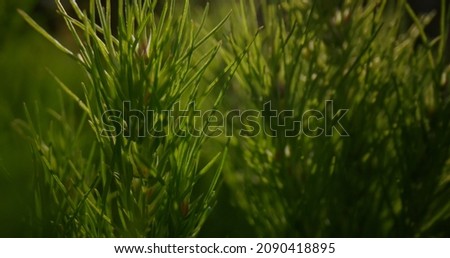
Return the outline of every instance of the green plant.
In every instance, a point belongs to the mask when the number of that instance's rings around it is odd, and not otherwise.
[[[32,143],[35,166],[32,188],[35,200],[27,218],[34,236],[109,237],[166,237],[197,236],[206,224],[205,236],[221,237],[249,225],[258,237],[449,237],[450,228],[450,114],[448,48],[449,13],[446,1],[441,0],[440,37],[430,38],[424,28],[433,15],[417,16],[406,1],[288,0],[234,1],[215,3],[216,9],[192,10],[203,14],[197,22],[191,21],[191,8],[187,0],[180,7],[174,1],[119,0],[115,12],[111,1],[90,0],[86,11],[71,0],[74,17],[56,0],[59,11],[74,42],[62,45],[21,10],[22,17],[62,52],[79,64],[87,76],[80,88],[53,75],[63,92],[44,115],[41,104],[26,109],[27,121],[16,120],[15,125]],[[210,138],[205,134],[180,136],[185,131],[196,131],[197,112],[189,103],[202,110],[213,109],[225,115],[230,110],[241,115],[240,123],[224,121],[234,136]],[[144,123],[140,112],[152,111],[153,116]],[[247,223],[237,223],[233,212],[243,215]],[[225,183],[218,198],[217,191],[222,176]],[[212,230],[221,223],[224,232]],[[217,213],[210,214],[217,199]],[[50,116],[52,121],[48,126],[45,116]],[[118,26],[111,26],[115,18]]]
[[[44,132],[35,117],[40,117],[39,111],[33,116],[27,111],[28,125],[24,125],[30,133],[37,165],[34,177],[35,201],[31,217],[33,225],[40,225],[36,235],[84,237],[143,237],[196,236],[214,204],[219,177],[227,150],[225,146],[209,160],[201,160],[202,147],[206,139],[205,135],[180,137],[175,133],[192,129],[194,122],[193,109],[179,110],[175,115],[179,117],[176,132],[169,127],[170,119],[168,112],[178,102],[182,102],[181,106],[194,101],[197,105],[212,108],[219,103],[235,65],[226,66],[213,81],[205,82],[202,76],[216,57],[220,44],[208,43],[209,39],[225,22],[227,17],[209,32],[203,30],[208,11],[208,7],[198,25],[191,21],[189,1],[185,1],[182,9],[176,8],[175,1],[165,1],[160,15],[156,11],[157,1],[119,1],[118,2],[118,26],[116,31],[111,24],[112,11],[110,0],[103,7],[100,1],[90,1],[89,10],[84,12],[75,1],[69,1],[77,16],[71,17],[59,0],[55,2],[76,44],[75,51],[65,47],[43,29],[24,12],[19,11],[25,20],[60,50],[78,62],[86,73],[88,80],[82,84],[84,94],[77,95],[59,79],[55,77],[64,92],[76,103],[78,108],[67,106],[62,96],[60,110],[50,110],[54,123]],[[155,115],[146,121],[136,116],[136,110],[144,112],[151,109]],[[121,110],[116,125],[105,113]],[[143,133],[155,133],[166,132],[160,137],[143,137]],[[208,180],[207,187],[200,188],[199,179]],[[207,98],[213,100],[213,104],[204,103]],[[143,129],[151,125],[150,130]]]
[[[269,120],[267,111],[257,118],[263,133],[233,141],[230,148],[231,160],[226,167],[225,180],[234,194],[235,203],[246,212],[248,220],[260,237],[294,236],[301,237],[447,236],[450,223],[449,180],[450,135],[449,126],[450,105],[448,94],[448,67],[443,53],[447,44],[448,14],[441,15],[441,38],[429,39],[422,29],[426,20],[418,18],[404,0],[392,7],[387,1],[338,1],[332,9],[326,1],[241,1],[234,8],[237,12],[232,18],[230,42],[223,52],[225,58],[232,61],[234,55],[258,33],[255,41],[237,72],[233,88],[234,102],[228,101],[229,106],[262,111],[268,102],[275,111],[293,110],[294,115],[282,112],[279,117]],[[407,13],[415,23],[407,31],[403,31],[403,13]],[[324,118],[316,113],[305,121],[303,114],[309,110],[323,111]],[[293,127],[300,132],[296,137],[287,136]],[[424,45],[416,45],[420,37]],[[294,124],[301,120],[309,123]]]

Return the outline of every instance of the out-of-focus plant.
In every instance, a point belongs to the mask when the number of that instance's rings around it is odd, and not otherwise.
[[[247,214],[247,218],[259,236],[270,237],[296,236],[301,237],[416,236],[448,236],[450,222],[449,177],[450,137],[450,108],[447,77],[450,71],[443,55],[447,45],[448,17],[444,12],[441,18],[441,36],[435,39],[428,38],[423,29],[428,17],[417,17],[405,1],[400,1],[396,6],[388,5],[388,1],[338,1],[332,9],[327,1],[241,1],[235,5],[230,32],[230,42],[222,53],[231,63],[235,54],[258,34],[237,73],[232,89],[233,98],[227,102],[229,106],[241,109],[265,110],[262,115],[248,119],[242,128],[255,132],[254,121],[261,125],[260,132],[252,137],[244,136],[233,142],[230,148],[230,162],[227,161],[225,177],[234,194],[237,205]],[[415,22],[406,32],[402,27],[405,12]],[[293,129],[301,134],[290,138]],[[270,119],[274,111],[278,112],[279,117]],[[321,111],[308,114],[307,110]],[[294,121],[304,121],[300,126]]]

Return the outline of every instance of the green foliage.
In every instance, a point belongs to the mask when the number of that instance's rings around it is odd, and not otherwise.
[[[340,122],[349,134],[339,127],[329,132],[329,136],[323,131],[314,131],[312,135],[303,133],[296,137],[286,137],[286,126],[275,127],[272,135],[260,134],[255,137],[244,137],[233,143],[230,151],[233,162],[227,167],[226,180],[231,187],[237,204],[246,212],[249,223],[253,225],[259,236],[272,237],[286,236],[311,237],[447,236],[450,223],[448,167],[450,141],[449,126],[450,109],[447,78],[449,71],[443,52],[446,41],[447,22],[442,21],[442,37],[429,40],[422,30],[424,25],[404,1],[395,9],[388,9],[387,0],[368,3],[344,1],[335,9],[323,10],[322,1],[263,1],[259,4],[241,1],[234,17],[230,43],[224,55],[231,60],[233,53],[241,49],[242,43],[248,41],[259,32],[254,44],[236,74],[236,85],[234,94],[239,96],[238,103],[246,103],[245,108],[261,109],[269,100],[275,110],[294,110],[294,117],[280,116],[290,129],[294,121],[301,121],[303,112],[310,110],[321,110],[335,119],[319,118],[310,128],[329,128],[330,123]],[[408,31],[402,31],[401,10],[407,10],[415,23]],[[259,123],[267,131],[270,125],[260,116]],[[326,106],[326,100],[333,100],[334,112]],[[423,40],[423,46],[416,46],[419,38]],[[336,111],[348,108],[348,113]]]
[[[209,33],[203,31],[203,25],[196,26],[189,18],[189,1],[185,2],[180,14],[175,7],[175,1],[166,1],[160,16],[155,15],[156,2],[142,1],[119,1],[117,35],[113,35],[111,24],[111,9],[109,0],[104,8],[99,1],[91,1],[90,8],[87,12],[80,9],[75,1],[70,1],[77,17],[71,17],[61,3],[57,1],[58,8],[77,45],[78,52],[69,49],[60,43],[23,12],[19,11],[25,20],[60,50],[78,62],[87,74],[88,80],[83,83],[84,94],[80,96],[74,93],[61,81],[55,77],[64,92],[75,101],[83,112],[77,120],[73,119],[74,110],[65,110],[63,103],[58,111],[51,110],[55,123],[46,133],[39,129],[39,121],[33,121],[35,116],[28,115],[29,129],[32,139],[34,152],[40,165],[35,176],[35,223],[43,226],[41,230],[47,234],[59,236],[119,236],[123,237],[136,236],[143,237],[196,236],[215,202],[215,192],[226,152],[226,148],[204,164],[200,163],[202,145],[206,139],[204,135],[180,137],[168,127],[169,119],[165,110],[172,110],[173,105],[180,100],[202,102],[214,88],[225,90],[228,79],[215,80],[202,87],[202,75],[216,55],[220,44],[211,45],[207,53],[197,56],[197,51],[223,23],[226,18]],[[134,118],[134,110],[144,111],[151,110],[155,112],[152,130],[161,129],[167,133],[160,137],[141,137],[145,121]],[[112,125],[104,122],[104,113],[117,110],[124,111],[120,116],[125,127],[105,136]],[[192,110],[180,110],[179,130],[189,130],[193,125]],[[208,190],[200,193],[195,192],[200,178],[209,173],[213,173]],[[222,72],[227,75],[235,65],[231,65]],[[130,108],[124,105],[130,100]],[[220,102],[220,94],[215,101]],[[88,124],[92,132],[87,129]]]
[[[209,5],[202,9],[200,19],[191,18],[191,13],[200,12],[185,1],[181,6],[174,1],[118,0],[118,10],[111,9],[111,1],[90,0],[86,11],[70,0],[73,13],[56,0],[58,11],[72,40],[68,43],[49,33],[22,10],[20,15],[59,50],[78,64],[87,76],[68,83],[53,66],[50,73],[64,94],[52,93],[52,104],[26,104],[26,122],[17,119],[13,125],[33,145],[34,173],[31,182],[33,204],[26,215],[21,217],[32,230],[31,236],[100,237],[189,237],[201,235],[219,237],[245,229],[259,237],[449,237],[450,227],[450,113],[448,49],[449,14],[444,0],[440,21],[440,37],[428,38],[425,27],[433,15],[417,16],[405,1],[324,1],[290,0],[232,1],[212,4],[216,7],[209,15]],[[266,112],[252,118],[262,129],[253,136],[238,135],[243,129],[250,133],[255,123],[244,123],[234,128],[234,137],[178,136],[184,131],[193,131],[196,122],[194,109],[177,110],[179,131],[173,133],[167,112],[178,102],[184,107],[193,102],[202,110],[215,109],[225,114],[229,110],[262,110],[267,102],[278,112],[293,110],[293,116],[286,112],[271,121]],[[164,137],[141,137],[148,125],[136,118],[136,111],[152,110],[156,114],[151,133],[166,132]],[[303,124],[296,124],[308,110],[318,110],[331,119],[316,117]],[[104,114],[112,110],[122,111],[116,120],[105,121]],[[304,132],[294,137],[287,137],[287,128],[293,127]],[[217,196],[221,178],[225,183]],[[117,17],[117,27],[113,26],[112,17]],[[212,212],[217,201],[216,213]]]

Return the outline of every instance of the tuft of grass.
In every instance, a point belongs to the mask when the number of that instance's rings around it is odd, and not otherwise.
[[[50,71],[62,92],[50,108],[26,105],[26,121],[16,120],[14,126],[31,142],[35,164],[33,183],[34,202],[27,219],[34,236],[95,237],[195,237],[201,231],[218,238],[248,227],[259,237],[449,237],[450,227],[450,114],[448,46],[450,13],[445,0],[439,17],[440,35],[436,38],[429,37],[426,28],[434,14],[417,15],[406,1],[355,1],[291,0],[231,1],[214,4],[221,10],[210,10],[207,4],[198,20],[193,17],[189,0],[180,5],[174,1],[118,0],[116,11],[110,1],[90,0],[86,11],[70,0],[74,16],[57,0],[57,8],[73,41],[73,45],[62,44],[23,11],[18,12],[31,26],[58,49],[79,65],[87,76],[77,85],[68,84]],[[197,112],[188,103],[195,103],[197,108],[225,113],[230,110],[262,112],[241,117],[241,124],[233,123],[234,136],[230,138],[188,134],[180,137],[183,132],[195,130]],[[143,122],[139,111],[153,111],[151,121]],[[230,216],[233,211],[246,218],[247,225]],[[280,115],[275,118],[263,108],[267,104]],[[177,132],[172,130],[172,113],[177,119]],[[219,198],[218,191],[222,177],[225,183]],[[48,125],[42,117],[44,113],[52,119]],[[292,128],[299,134],[294,137],[287,135]],[[220,208],[209,217],[217,201]],[[229,231],[212,233],[214,227]],[[181,109],[166,113],[180,103]],[[221,13],[231,8],[233,13]]]
[[[450,154],[450,103],[447,91],[449,66],[446,62],[443,48],[447,45],[448,15],[441,15],[441,36],[436,39],[428,38],[423,29],[428,19],[418,17],[404,0],[394,6],[386,1],[342,1],[331,8],[326,1],[239,1],[234,8],[235,12],[231,19],[230,42],[223,51],[224,58],[229,60],[258,34],[236,74],[233,86],[233,100],[227,104],[233,108],[262,110],[265,103],[270,102],[274,111],[292,110],[293,114],[283,113],[273,121],[263,114],[256,118],[263,132],[253,137],[240,137],[230,145],[230,161],[225,168],[225,180],[234,194],[235,203],[246,213],[247,219],[260,237],[314,237],[447,236],[450,216],[448,165]],[[295,128],[295,121],[302,121],[302,115],[309,110],[317,110],[332,120],[316,115],[297,128],[304,131],[296,137],[287,137],[288,130]],[[405,13],[413,19],[412,27],[403,30]],[[334,109],[327,108],[326,100],[332,100]],[[328,131],[337,121],[342,125]]]
[[[41,115],[37,107],[34,114],[27,109],[27,122],[24,126],[32,143],[36,164],[34,179],[35,201],[31,217],[33,225],[40,225],[35,235],[86,237],[189,237],[196,236],[215,203],[215,197],[227,147],[222,144],[222,150],[206,161],[200,159],[206,139],[204,135],[179,137],[179,132],[193,130],[194,120],[193,109],[179,110],[179,126],[176,132],[169,128],[170,118],[167,112],[178,102],[182,102],[181,107],[190,102],[202,103],[207,98],[212,98],[218,104],[223,94],[212,94],[213,90],[220,93],[225,90],[235,65],[226,66],[220,76],[206,84],[203,75],[212,61],[216,58],[221,43],[209,43],[211,36],[221,28],[227,16],[210,31],[205,32],[202,21],[195,23],[190,16],[190,3],[186,0],[181,7],[173,1],[165,1],[161,13],[156,13],[156,1],[120,1],[118,3],[118,27],[113,29],[111,20],[113,15],[110,0],[103,6],[100,1],[91,1],[88,10],[82,10],[75,1],[69,1],[76,15],[71,17],[59,0],[55,2],[76,45],[74,49],[64,46],[42,28],[26,13],[19,10],[20,15],[38,32],[51,42],[54,46],[77,62],[85,72],[88,79],[81,83],[83,94],[74,93],[72,85],[66,85],[53,74],[66,97],[61,97],[60,109],[48,111],[54,120],[47,131],[41,131],[40,121],[35,120]],[[136,118],[137,110],[145,113],[148,109],[154,112],[150,120]],[[200,178],[210,177],[206,191],[198,190]],[[111,111],[120,111],[117,124],[104,115]],[[64,102],[68,96],[76,105],[68,110]],[[151,137],[146,134],[164,132],[160,137]],[[208,48],[207,52],[199,53],[200,47]]]

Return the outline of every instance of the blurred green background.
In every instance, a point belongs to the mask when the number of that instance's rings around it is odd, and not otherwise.
[[[16,119],[24,119],[24,102],[30,107],[36,105],[42,107],[55,107],[60,93],[54,79],[48,74],[47,69],[56,73],[72,85],[79,80],[82,75],[77,65],[59,52],[42,37],[29,27],[18,14],[16,10],[19,8],[33,15],[39,23],[60,37],[64,42],[64,34],[59,32],[59,21],[55,17],[52,5],[47,6],[42,2],[32,0],[26,1],[0,1],[0,132],[0,231],[0,236],[30,236],[30,230],[26,222],[29,204],[34,200],[31,191],[31,180],[33,173],[33,163],[30,146],[22,136],[16,124]],[[45,120],[46,116],[44,114],[41,119]]]

